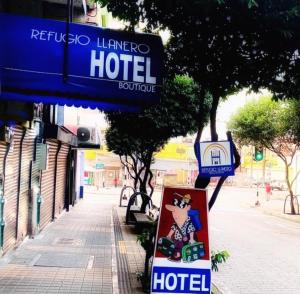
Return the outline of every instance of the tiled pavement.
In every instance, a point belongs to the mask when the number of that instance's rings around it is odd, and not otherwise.
[[[136,243],[136,236],[131,228],[123,224],[125,213],[125,208],[118,208],[119,194],[119,189],[102,189],[97,192],[88,194],[73,208],[51,224],[34,239],[28,239],[17,249],[0,259],[0,293],[108,293],[142,293],[140,286],[136,279],[136,273],[143,270],[144,254],[143,249]]]

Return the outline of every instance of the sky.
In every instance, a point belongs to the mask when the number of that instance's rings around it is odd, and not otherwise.
[[[247,93],[247,90],[244,90],[235,95],[229,96],[227,100],[220,103],[217,114],[217,131],[219,135],[219,140],[226,140],[227,123],[232,115],[247,102],[269,93],[265,89],[260,93]],[[104,118],[104,113],[98,110],[84,109],[80,108],[70,107],[66,118],[67,124],[72,124],[76,125],[78,120],[79,125],[86,126],[96,127],[102,129],[107,128],[107,123]],[[201,141],[210,141],[210,130],[207,126],[204,131],[202,136]],[[182,138],[176,138],[171,141],[179,142],[182,141]],[[80,119],[77,117],[80,116]]]
[[[219,135],[219,140],[226,140],[227,123],[232,115],[237,112],[239,108],[243,107],[244,104],[254,99],[258,99],[261,96],[270,94],[267,90],[263,90],[259,93],[247,93],[248,90],[245,89],[237,94],[229,96],[227,100],[221,102],[218,108],[217,115],[217,131]],[[203,134],[203,140],[210,140],[210,135],[209,128],[206,128]]]

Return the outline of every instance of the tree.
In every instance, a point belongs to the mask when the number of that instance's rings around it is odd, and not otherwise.
[[[253,145],[257,147],[263,147],[275,153],[283,162],[285,166],[285,178],[291,198],[291,210],[292,214],[295,214],[294,197],[292,186],[299,173],[296,174],[292,180],[290,177],[290,173],[289,169],[291,165],[296,152],[300,146],[300,102],[295,100],[283,101],[275,101],[271,100],[271,97],[263,97],[257,101],[253,101],[249,102],[234,115],[232,117],[229,123],[229,128],[232,130],[234,138],[242,145]]]
[[[153,161],[153,156],[155,152],[159,151],[170,138],[178,136],[183,136],[188,133],[197,131],[200,112],[202,113],[202,118],[203,124],[207,123],[209,110],[211,104],[211,100],[208,94],[201,98],[199,94],[200,88],[192,79],[187,76],[175,76],[174,80],[166,81],[163,86],[162,101],[159,105],[145,109],[140,113],[127,113],[115,112],[107,113],[106,116],[110,126],[106,134],[106,139],[109,150],[119,155],[122,163],[134,180],[135,188],[139,187],[140,191],[147,192],[147,185],[149,185],[152,193],[153,189],[151,182],[153,176],[150,168]]]
[[[300,6],[298,0],[220,0],[186,1],[182,0],[170,1],[149,0],[137,1],[97,0],[103,5],[107,5],[108,10],[115,16],[128,22],[128,27],[132,30],[142,21],[145,25],[145,31],[156,32],[160,29],[169,29],[171,36],[165,50],[166,58],[166,74],[172,76],[176,74],[189,74],[201,87],[202,94],[210,91],[213,100],[210,115],[211,140],[219,140],[216,128],[216,115],[220,99],[225,99],[227,95],[231,94],[247,86],[256,91],[262,87],[271,89],[279,98],[286,97],[286,92],[291,97],[299,96],[300,66]],[[201,118],[198,123],[198,134],[195,140],[200,140],[203,128]]]
[[[212,139],[216,141],[217,137],[215,125],[216,110],[220,99],[244,87],[251,87],[256,90],[262,87],[276,89],[279,96],[285,96],[285,89],[299,89],[289,86],[298,82],[300,64],[299,59],[300,34],[299,30],[300,20],[300,6],[298,0],[240,0],[236,1],[230,0],[185,1],[181,0],[173,1],[169,0],[165,1],[153,0],[135,1],[97,0],[104,5],[117,17],[128,22],[128,26],[132,29],[142,21],[146,25],[145,29],[152,32],[166,28],[171,32],[171,37],[166,49],[166,69],[169,74],[188,73],[201,87],[203,91],[210,91],[213,97],[213,106],[211,110],[211,125]]]

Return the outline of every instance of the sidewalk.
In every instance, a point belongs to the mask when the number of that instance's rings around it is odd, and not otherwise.
[[[28,239],[18,248],[0,259],[0,293],[114,293],[142,293],[140,285],[136,279],[136,272],[143,270],[144,260],[144,254],[143,250],[136,241],[136,235],[133,235],[129,228],[123,225],[123,218],[126,209],[118,207],[120,189],[110,188],[112,189],[102,189],[95,193],[89,193],[73,208],[47,227],[34,239]]]
[[[284,202],[286,197],[287,191],[281,192],[275,191],[271,196],[269,201],[266,201],[264,198],[261,202],[260,210],[264,213],[267,214],[285,219],[291,221],[300,223],[300,215],[296,214],[297,215],[286,214],[282,211],[284,211]],[[287,201],[286,206],[287,211],[291,210],[290,209],[290,203],[291,202]]]

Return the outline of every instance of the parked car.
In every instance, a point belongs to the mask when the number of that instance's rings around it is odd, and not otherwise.
[[[271,180],[270,185],[271,183],[272,190],[276,190],[283,191],[288,189],[286,182],[283,180]]]

